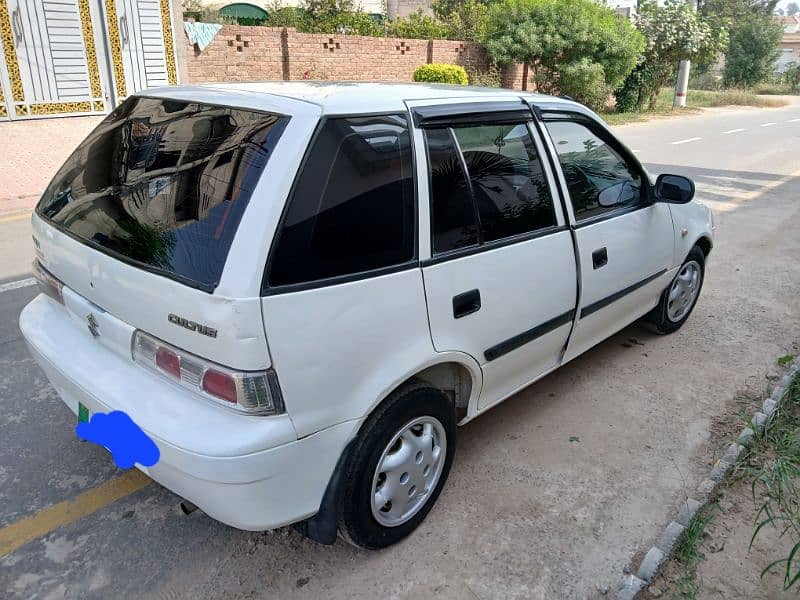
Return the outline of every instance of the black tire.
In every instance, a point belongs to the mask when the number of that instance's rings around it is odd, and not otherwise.
[[[399,391],[388,398],[369,418],[362,428],[347,461],[338,513],[339,534],[346,541],[361,548],[378,549],[394,544],[409,535],[425,518],[436,501],[445,483],[451,467],[456,445],[456,420],[452,403],[442,391],[421,384],[417,384]],[[444,462],[439,478],[425,502],[410,519],[399,525],[388,527],[378,522],[372,514],[373,478],[383,452],[396,434],[407,424],[419,417],[435,417],[444,428],[446,443]]]
[[[687,312],[678,320],[673,320],[668,316],[669,302],[669,296],[675,279],[673,279],[663,292],[660,299],[659,303],[645,318],[654,328],[659,334],[669,334],[674,332],[681,328],[688,319],[694,309],[701,293],[704,280],[705,270],[705,256],[702,250],[698,246],[694,246],[687,256],[678,272],[679,275],[682,269],[689,263],[693,261],[700,265],[700,278],[697,291],[693,301]]]

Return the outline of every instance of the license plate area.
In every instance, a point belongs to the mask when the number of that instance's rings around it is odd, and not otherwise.
[[[78,401],[78,423],[88,423],[90,419],[90,413],[89,409],[85,405]]]

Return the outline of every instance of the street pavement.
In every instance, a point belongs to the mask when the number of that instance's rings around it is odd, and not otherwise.
[[[62,404],[26,351],[16,323],[20,310],[37,292],[27,284],[32,256],[29,221],[24,215],[0,216],[0,570],[0,596],[26,598],[154,597],[159,598],[383,598],[579,598],[612,595],[624,566],[639,549],[649,547],[677,505],[706,474],[717,450],[708,443],[712,424],[742,389],[764,386],[780,355],[800,353],[800,233],[800,104],[781,109],[723,109],[685,118],[656,121],[619,128],[618,132],[654,174],[669,172],[689,175],[697,181],[698,197],[716,211],[717,237],[700,302],[686,326],[673,336],[659,337],[635,324],[461,429],[452,474],[435,508],[414,536],[382,552],[362,552],[342,543],[321,547],[289,529],[257,533],[233,530],[197,512],[185,517],[178,509],[179,498],[156,484],[115,468],[108,452],[74,437],[74,415]]]

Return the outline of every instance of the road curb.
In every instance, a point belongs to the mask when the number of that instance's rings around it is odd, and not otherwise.
[[[753,414],[750,425],[741,431],[736,441],[729,444],[722,456],[713,466],[710,473],[697,487],[691,496],[683,499],[675,510],[676,517],[658,534],[656,543],[648,549],[638,569],[635,574],[625,572],[616,591],[616,600],[632,600],[640,595],[655,578],[661,567],[671,556],[677,544],[694,515],[708,504],[718,486],[722,482],[747,446],[751,443],[754,436],[762,432],[769,420],[785,399],[788,390],[794,377],[800,370],[800,356],[791,363],[788,371],[778,382],[759,410]]]

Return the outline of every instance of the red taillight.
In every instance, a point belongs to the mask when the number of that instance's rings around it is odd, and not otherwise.
[[[208,369],[204,374],[202,382],[202,389],[212,395],[232,403],[237,403],[237,392],[236,383],[233,377],[228,374],[212,369]]]
[[[276,373],[271,369],[264,371],[237,371],[207,360],[176,347],[137,329],[132,339],[132,357],[135,362],[148,369],[171,378],[181,386],[199,394],[216,403],[250,415],[275,415],[285,413],[285,408]]]
[[[180,357],[175,353],[164,347],[159,347],[156,353],[155,360],[157,366],[163,371],[179,380],[181,379],[180,362]]]

